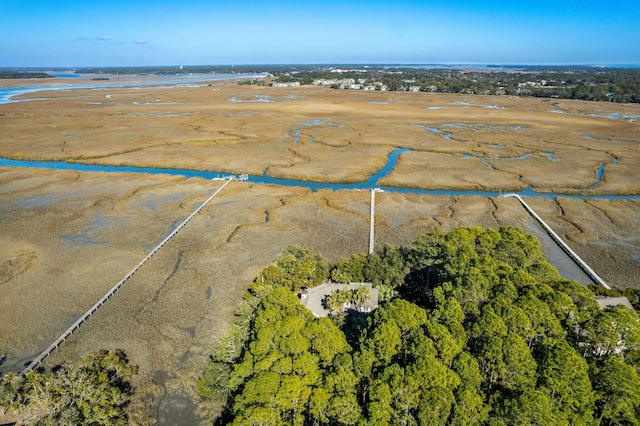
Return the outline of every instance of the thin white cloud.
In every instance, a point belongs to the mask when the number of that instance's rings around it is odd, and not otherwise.
[[[147,44],[150,42],[146,40],[136,40],[131,43],[138,44]]]
[[[75,37],[76,40],[91,41],[89,40],[102,41],[112,41],[112,38],[107,36],[88,37],[86,36],[79,36]]]

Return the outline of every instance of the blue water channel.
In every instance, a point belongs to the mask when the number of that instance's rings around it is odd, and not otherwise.
[[[27,101],[30,99],[18,100],[11,100],[12,97],[28,93],[51,90],[88,89],[110,88],[131,87],[167,84],[177,85],[199,83],[203,84],[209,81],[227,80],[232,79],[258,78],[265,76],[252,74],[203,74],[186,77],[166,76],[156,75],[145,77],[145,80],[139,81],[140,76],[133,77],[139,80],[129,82],[119,81],[113,81],[107,82],[101,81],[93,83],[69,84],[42,86],[0,88],[0,104],[22,101]],[[72,78],[63,78],[66,80],[72,80]]]
[[[389,192],[447,196],[472,196],[495,197],[501,196],[500,192],[476,190],[431,190],[416,188],[382,186],[377,183],[394,169],[400,154],[411,151],[403,148],[397,148],[389,154],[387,163],[384,167],[364,181],[352,183],[330,183],[269,177],[266,172],[262,175],[249,175],[249,182],[283,186],[307,188],[312,191],[325,190],[353,190],[379,188]],[[229,175],[224,173],[184,169],[156,168],[125,166],[93,165],[59,161],[29,161],[0,158],[0,166],[38,168],[84,172],[117,172],[176,175],[191,178],[213,179]],[[595,199],[622,200],[640,200],[640,195],[580,195],[536,192],[532,187],[518,192],[521,196],[550,198]]]
[[[325,189],[334,190],[347,190],[368,189],[376,187],[389,192],[450,196],[474,196],[495,197],[502,194],[498,192],[476,190],[472,191],[452,190],[429,190],[417,188],[380,186],[378,182],[393,171],[400,154],[408,152],[408,149],[399,148],[389,153],[387,165],[364,181],[353,183],[330,183],[269,177],[266,172],[262,175],[249,175],[249,182],[307,188],[313,191]],[[101,82],[82,84],[0,88],[0,104],[18,101],[10,99],[15,96],[27,93],[46,90],[88,89],[130,87],[166,84],[175,85],[241,78],[254,78],[265,77],[261,75],[235,74],[201,74],[187,77],[165,76],[148,76],[149,80],[129,82]],[[0,166],[38,168],[87,172],[119,172],[173,175],[211,179],[226,175],[223,173],[183,169],[155,168],[124,166],[92,165],[72,162],[56,161],[28,161],[0,158]],[[640,195],[617,196],[613,195],[578,195],[536,192],[532,187],[518,193],[525,196],[553,198],[562,197],[580,199],[640,200]],[[597,180],[589,189],[599,184],[604,173],[604,164],[597,170]],[[323,119],[301,124],[309,127],[325,123]],[[437,133],[442,130],[419,124],[412,124]],[[299,141],[300,130],[296,130],[294,138],[295,143]],[[445,132],[444,139],[450,139],[451,135]],[[527,153],[517,158],[525,158],[531,154]],[[553,154],[546,153],[551,159]],[[310,143],[315,140],[310,136]]]

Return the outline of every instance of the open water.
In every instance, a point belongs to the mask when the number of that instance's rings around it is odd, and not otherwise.
[[[364,181],[352,183],[331,183],[289,179],[274,178],[267,175],[249,175],[249,182],[307,188],[313,191],[326,189],[331,190],[349,190],[370,189],[376,187],[388,192],[408,193],[449,196],[473,196],[494,197],[501,196],[499,192],[472,190],[461,191],[453,190],[429,190],[418,188],[382,186],[377,183],[392,171],[397,162],[399,155],[411,151],[403,148],[397,148],[389,154],[387,164],[380,170]],[[28,161],[0,158],[0,166],[39,168],[58,170],[69,170],[83,172],[106,172],[115,173],[119,172],[178,175],[190,178],[195,177],[207,179],[214,179],[229,175],[224,173],[183,169],[134,167],[130,166],[112,166],[50,161]],[[537,192],[534,187],[519,192],[520,195],[531,197],[586,199],[634,200],[640,200],[640,195],[580,195]],[[602,177],[601,173],[598,173],[598,179]]]
[[[12,102],[21,102],[30,100],[12,100],[11,98],[15,96],[38,91],[53,90],[86,89],[129,87],[146,86],[162,84],[178,85],[200,83],[204,84],[210,81],[251,78],[258,78],[263,76],[252,74],[206,74],[204,75],[195,75],[186,77],[176,76],[159,76],[161,75],[145,76],[141,82],[139,76],[134,77],[138,80],[133,82],[113,81],[106,82],[100,81],[93,83],[70,84],[43,86],[32,86],[5,88],[0,88],[0,104]],[[67,78],[66,79],[71,80],[74,78]]]

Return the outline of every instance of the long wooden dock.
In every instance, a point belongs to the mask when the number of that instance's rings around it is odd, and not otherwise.
[[[194,216],[202,211],[202,210],[232,179],[230,178],[219,188],[164,239],[128,273],[114,286],[97,302],[77,320],[59,337],[46,349],[41,353],[27,366],[20,372],[19,376],[23,376],[38,365],[63,342],[70,336],[90,317],[115,294],[116,291],[125,283],[154,255],[181,230],[189,223]]]
[[[375,240],[375,193],[378,192],[383,192],[383,190],[379,188],[371,188],[371,195],[370,218],[370,225],[369,248],[369,254],[372,254],[374,252]]]
[[[604,287],[609,290],[611,290],[611,288],[593,269],[570,248],[551,228],[522,198],[519,194],[513,193],[501,195],[507,198],[517,198],[531,216],[535,218],[540,223],[543,228],[550,236],[584,272],[591,279],[596,283]]]

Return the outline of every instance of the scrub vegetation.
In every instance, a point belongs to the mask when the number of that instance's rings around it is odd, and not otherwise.
[[[0,379],[0,419],[7,420],[19,419],[19,424],[48,425],[77,425],[81,424],[104,425],[123,425],[130,424],[130,419],[125,409],[129,402],[133,389],[130,382],[137,371],[136,367],[130,364],[126,356],[122,351],[104,350],[90,355],[77,365],[64,365],[51,369],[41,369],[30,371],[23,377],[8,375]]]
[[[386,276],[402,276],[403,280],[389,279],[398,295],[382,305],[360,327],[356,321],[316,318],[302,305],[292,290],[317,285],[328,276],[325,262],[314,251],[291,247],[257,277],[245,296],[227,336],[223,338],[198,383],[201,396],[225,402],[228,408],[219,422],[237,425],[264,424],[408,424],[443,425],[481,424],[494,425],[523,424],[639,424],[640,378],[640,319],[635,311],[621,306],[600,310],[590,289],[563,278],[544,259],[538,240],[508,226],[497,231],[475,227],[423,234],[410,247],[341,259],[332,271],[373,280]]]

